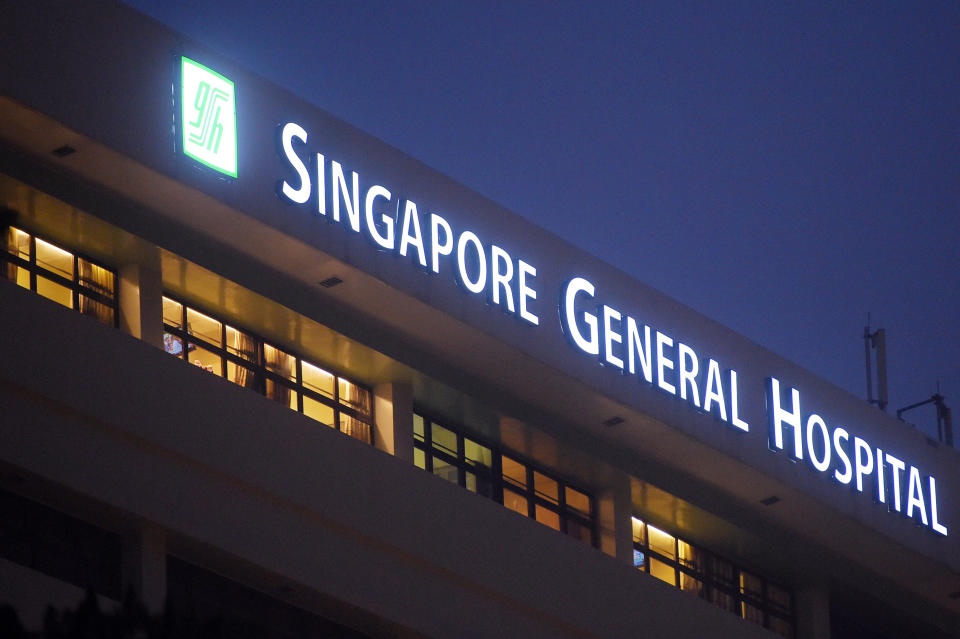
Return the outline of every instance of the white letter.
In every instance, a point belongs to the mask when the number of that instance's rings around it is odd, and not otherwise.
[[[460,236],[458,242],[457,251],[458,269],[461,281],[467,290],[473,293],[478,293],[482,292],[486,284],[486,259],[484,250],[477,235],[470,231],[464,231]],[[466,247],[468,243],[473,244],[477,254],[478,271],[478,276],[475,282],[471,282],[466,271]]]
[[[604,348],[603,359],[605,362],[617,367],[622,371],[624,364],[622,359],[616,356],[613,352],[613,343],[622,344],[622,338],[621,334],[613,329],[611,320],[619,322],[622,316],[620,312],[604,304],[602,311],[603,321],[603,332],[604,336],[603,343]]]
[[[841,440],[846,441],[850,438],[847,431],[841,427],[837,427],[833,433],[834,450],[835,449],[838,457],[842,462],[845,470],[841,474],[838,469],[834,471],[834,476],[836,480],[843,484],[848,484],[852,481],[853,470],[848,456],[841,445]]]
[[[427,263],[424,246],[422,238],[418,214],[416,206],[413,201],[407,200],[404,207],[404,215],[399,253],[406,258],[408,246],[412,245],[416,247],[418,254],[418,260],[421,266],[427,267]]]
[[[643,346],[641,343],[637,323],[632,317],[627,316],[627,331],[628,341],[627,345],[628,357],[628,370],[631,375],[636,373],[636,359],[638,355],[643,377],[647,383],[652,383],[652,367],[651,346],[650,327],[644,324],[644,335]]]
[[[798,460],[803,460],[800,405],[800,395],[797,389],[791,388],[792,408],[789,412],[781,408],[780,383],[776,378],[770,377],[768,382],[769,429],[768,436],[768,445],[772,448],[783,449],[783,434],[782,430],[784,424],[793,428],[794,449],[791,457]]]
[[[891,475],[892,481],[892,485],[894,496],[894,510],[897,512],[901,512],[901,497],[900,474],[905,468],[905,463],[888,453],[885,456],[887,462],[892,466],[894,471]]]
[[[738,409],[739,405],[738,396],[737,372],[731,368],[730,373],[731,403],[731,424],[736,427],[746,432],[750,432],[748,423],[740,418]]]
[[[724,398],[719,366],[715,360],[709,359],[708,364],[707,381],[706,379],[703,407],[704,411],[710,412],[713,402],[717,403],[720,417],[723,421],[727,421],[726,407]]]
[[[564,294],[562,325],[566,333],[572,340],[576,346],[586,353],[592,355],[599,355],[598,329],[596,316],[587,312],[583,313],[584,321],[589,329],[589,339],[585,339],[577,326],[575,312],[575,305],[577,294],[583,292],[592,299],[595,294],[595,286],[584,278],[576,277],[567,284]]]
[[[353,231],[359,233],[360,229],[359,186],[358,172],[352,172],[352,195],[347,186],[342,167],[338,162],[332,160],[333,204],[333,211],[332,216],[335,221],[340,221],[340,203],[342,199],[346,207],[349,224]]]
[[[529,275],[531,279],[536,277],[537,273],[536,269],[522,260],[518,260],[518,270],[519,274],[518,293],[520,313],[521,318],[535,326],[539,324],[539,318],[533,313],[528,311],[527,304],[527,299],[536,300],[537,296],[536,290],[527,286],[527,276]]]
[[[882,450],[878,447],[876,450],[876,454],[875,458],[876,462],[877,478],[877,498],[880,503],[886,503],[884,468],[884,455]]]
[[[922,486],[918,469],[911,465],[909,476],[908,501],[906,515],[908,517],[912,517],[914,508],[918,508],[923,525],[928,525],[924,497],[922,491]]]
[[[806,424],[806,439],[810,462],[817,471],[824,472],[829,468],[831,455],[830,437],[825,423],[817,414],[811,414],[808,418]],[[814,443],[813,428],[815,425],[819,428],[824,444],[824,456],[822,460],[817,459]]]
[[[381,235],[373,219],[374,211],[374,201],[377,197],[381,197],[389,201],[391,198],[391,193],[385,188],[379,185],[374,185],[368,189],[365,199],[365,216],[367,228],[370,235],[375,242],[384,249],[394,250],[394,228],[395,224],[393,218],[385,214],[381,214],[382,221],[386,228],[386,235]]]
[[[872,473],[874,464],[872,449],[864,440],[858,437],[854,437],[854,451],[856,474],[856,488],[858,492],[863,492],[863,475]],[[864,462],[864,453],[867,459]]]
[[[665,370],[674,368],[673,361],[665,356],[663,350],[664,345],[672,348],[674,341],[668,336],[657,330],[656,337],[658,385],[661,389],[675,395],[676,391],[674,385],[666,381]]]
[[[317,213],[326,216],[326,196],[325,173],[325,159],[323,154],[317,153],[316,158],[317,195]]]
[[[695,378],[699,371],[699,366],[698,359],[695,352],[689,347],[682,342],[678,344],[679,366],[679,379],[680,395],[681,399],[688,400],[687,393],[687,389],[688,383],[691,390],[691,398],[694,405],[698,408],[700,407],[699,394],[697,383]],[[688,361],[692,363],[688,368],[684,363]]]
[[[931,475],[929,479],[930,505],[931,517],[931,524],[934,531],[944,536],[948,536],[948,529],[938,521],[938,513],[936,487],[936,483],[934,477]]]
[[[311,191],[310,178],[306,167],[301,159],[295,152],[292,146],[292,138],[296,138],[305,144],[307,140],[307,132],[297,124],[291,122],[284,125],[281,132],[282,149],[287,160],[297,173],[300,180],[300,187],[296,189],[292,188],[286,181],[282,181],[281,190],[282,195],[296,204],[302,204],[308,201]]]
[[[512,290],[509,285],[513,275],[513,266],[512,259],[508,253],[503,249],[496,245],[491,245],[491,276],[492,300],[494,304],[500,304],[500,292],[501,286],[504,291],[507,303],[507,308],[511,313],[515,312]],[[500,271],[500,263],[506,266],[504,271]]]
[[[431,214],[431,247],[432,267],[433,273],[439,273],[439,255],[449,256],[453,248],[453,234],[450,226],[445,219],[436,214]],[[438,238],[438,232],[441,228],[444,232],[445,241],[441,243]]]

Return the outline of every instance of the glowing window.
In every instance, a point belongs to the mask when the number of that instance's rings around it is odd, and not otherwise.
[[[512,455],[503,454],[499,449],[462,434],[447,424],[441,424],[415,411],[413,418],[415,464],[421,468],[462,486],[471,492],[500,502],[507,508],[590,545],[595,543],[595,525],[592,514],[592,499],[584,492],[571,487],[545,469],[534,468]]]
[[[8,227],[3,245],[6,250],[0,249],[0,276],[61,305],[78,311],[108,325],[117,327],[116,277],[112,270],[17,228]]]
[[[167,352],[246,389],[253,390],[286,407],[300,412],[318,422],[367,443],[372,443],[372,395],[370,390],[266,342],[246,330],[189,306],[166,295],[163,300],[164,345]]]

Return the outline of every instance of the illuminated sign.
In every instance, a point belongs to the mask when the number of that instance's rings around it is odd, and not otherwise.
[[[182,150],[186,156],[224,175],[236,178],[238,165],[235,87],[232,81],[211,69],[186,57],[181,57],[180,121]]]
[[[289,176],[276,182],[277,193],[282,199],[342,227],[348,233],[363,235],[378,250],[393,253],[411,266],[435,275],[446,269],[467,294],[484,296],[488,303],[535,327],[542,324],[532,305],[540,298],[536,289],[537,268],[471,229],[457,229],[447,218],[435,212],[424,212],[414,200],[396,195],[400,190],[367,180],[338,161],[308,147],[308,131],[290,121],[277,129],[277,151]],[[613,373],[629,377],[715,418],[741,435],[751,432],[740,401],[738,372],[690,345],[687,338],[641,322],[622,306],[605,299],[591,280],[577,276],[563,283],[559,297],[559,327],[572,346]],[[785,451],[794,462],[806,461],[814,471],[861,494],[871,494],[876,503],[946,537],[948,528],[939,519],[936,479],[889,451],[885,451],[858,435],[852,427],[832,426],[815,413],[801,415],[799,390],[791,389],[791,401],[782,400],[779,380],[771,377],[766,381],[767,448],[776,453]]]
[[[596,287],[586,279],[578,277],[571,280],[564,286],[561,296],[560,316],[562,329],[574,346],[587,354],[598,357],[601,364],[638,378],[666,393],[676,397],[742,431],[749,431],[749,424],[740,418],[737,371],[731,369],[721,372],[720,364],[710,357],[705,365],[706,373],[702,375],[702,359],[693,348],[682,342],[677,342],[667,334],[640,323],[634,318],[606,304],[595,306]]]
[[[944,536],[948,535],[948,529],[939,520],[936,479],[933,475],[923,476],[918,468],[879,448],[842,426],[828,427],[824,419],[814,412],[802,419],[800,393],[797,389],[790,389],[789,403],[783,401],[779,380],[770,377],[767,381],[768,443],[771,450],[785,450],[794,461],[806,461],[816,472],[823,473],[840,484],[852,486],[857,493],[871,493],[876,502],[887,506],[890,511],[904,515]],[[785,444],[785,429],[789,429],[792,436]]]
[[[692,347],[664,332],[638,322],[634,317],[607,303],[598,302],[596,285],[582,277],[574,277],[561,288],[559,311],[561,328],[572,345],[604,366],[685,402],[693,408],[714,415],[717,419],[742,432],[749,432],[750,426],[740,415],[737,372],[732,369],[723,370],[714,358],[703,359]],[[875,501],[893,513],[900,514],[941,535],[948,536],[948,529],[939,519],[937,484],[934,476],[922,474],[918,468],[892,453],[874,446],[844,426],[828,427],[824,419],[814,412],[802,419],[799,390],[791,389],[790,403],[783,402],[778,378],[767,379],[768,448],[773,452],[786,451],[791,459],[798,462],[806,460],[812,469],[843,485],[850,485],[859,494],[871,493]],[[785,433],[789,428],[791,439],[785,443]]]
[[[393,191],[380,184],[367,184],[356,171],[346,170],[340,162],[314,152],[306,161],[294,146],[303,147],[308,143],[308,132],[293,122],[281,126],[278,132],[279,152],[296,175],[295,181],[281,180],[277,185],[278,196],[293,204],[309,206],[315,214],[341,224],[350,232],[365,235],[378,249],[391,252],[409,260],[416,266],[434,274],[441,273],[441,257],[450,257],[456,251],[456,275],[458,283],[470,294],[484,294],[490,303],[532,325],[539,325],[539,318],[533,311],[530,303],[538,298],[533,283],[537,274],[536,268],[523,259],[516,259],[505,249],[495,244],[487,244],[472,230],[455,231],[447,219],[436,213],[421,213],[413,200],[395,196]]]

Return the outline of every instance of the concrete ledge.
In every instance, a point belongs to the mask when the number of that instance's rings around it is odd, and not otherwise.
[[[637,572],[607,556],[311,420],[169,356],[163,352],[5,282],[0,282],[3,327],[0,331],[0,439],[0,459],[166,529],[171,537],[179,536],[213,548],[418,633],[431,636],[632,637],[643,632],[681,637],[728,636],[771,636],[767,631]]]

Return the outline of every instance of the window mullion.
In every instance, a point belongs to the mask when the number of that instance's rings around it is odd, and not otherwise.
[[[29,249],[29,256],[30,268],[29,270],[30,290],[37,293],[37,285],[36,272],[38,268],[36,261],[36,237],[31,234],[30,236]]]

